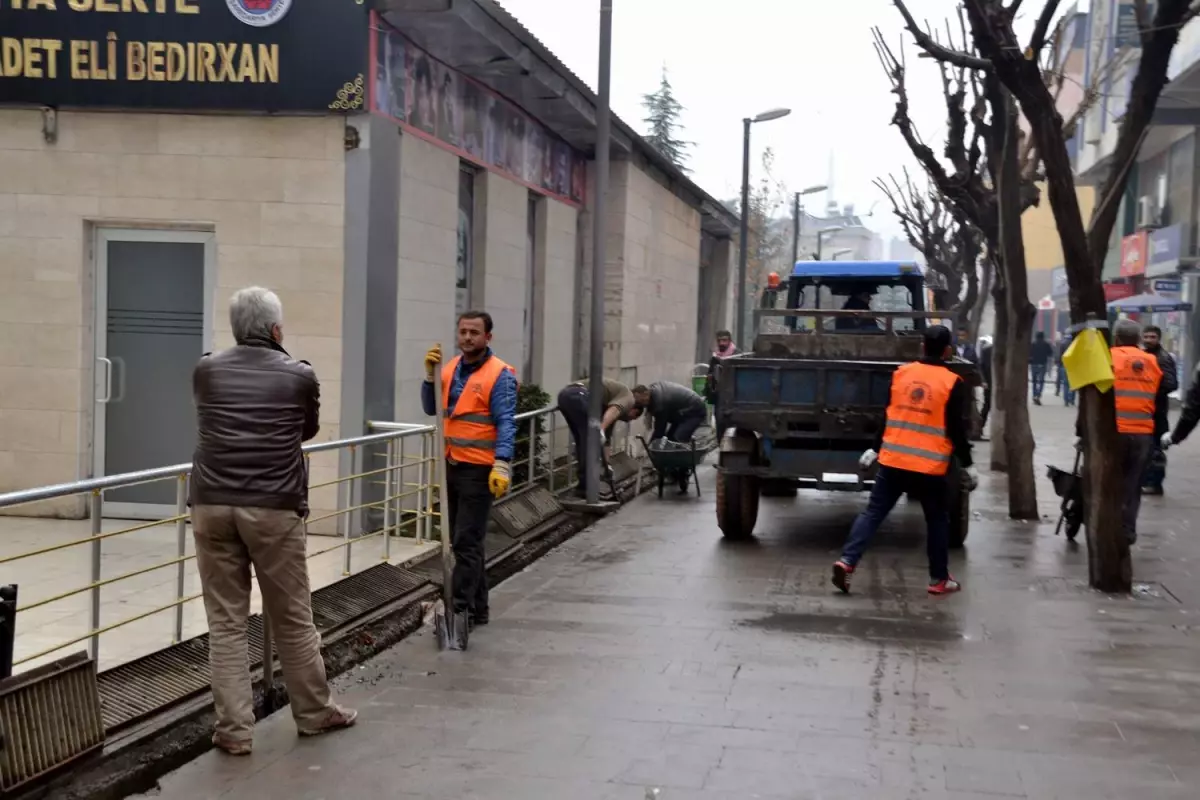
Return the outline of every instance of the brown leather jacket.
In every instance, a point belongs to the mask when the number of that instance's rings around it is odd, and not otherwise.
[[[293,359],[274,341],[253,339],[219,353],[204,355],[193,372],[193,393],[198,423],[198,442],[194,457],[190,488],[191,503],[294,510],[303,515],[307,514],[307,470],[300,444],[315,436],[319,427],[319,383],[310,364]]]

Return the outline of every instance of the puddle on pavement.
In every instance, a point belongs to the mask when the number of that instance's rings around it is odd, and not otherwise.
[[[777,611],[762,617],[749,618],[742,621],[742,625],[767,631],[805,635],[839,636],[867,640],[886,639],[926,643],[962,641],[964,635],[957,624],[951,621],[931,621],[902,617],[856,616],[841,616]]]

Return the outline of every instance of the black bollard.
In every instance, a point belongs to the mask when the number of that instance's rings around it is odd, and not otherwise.
[[[14,649],[18,588],[16,584],[0,586],[0,679],[11,677],[13,669]]]

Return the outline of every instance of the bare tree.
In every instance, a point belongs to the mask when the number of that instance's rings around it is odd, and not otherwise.
[[[947,138],[943,153],[948,167],[921,138],[910,119],[903,50],[898,58],[876,29],[876,50],[893,86],[896,103],[893,122],[934,185],[960,217],[980,231],[996,270],[993,293],[996,309],[996,342],[993,361],[993,393],[996,403],[993,425],[992,468],[1008,472],[1009,515],[1018,519],[1039,519],[1033,463],[1033,439],[1027,403],[1028,381],[1028,349],[1036,311],[1029,302],[1020,221],[1020,212],[1038,202],[1039,193],[1032,175],[1023,180],[1019,171],[1006,171],[1005,164],[1018,165],[1019,127],[1003,86],[990,75],[972,65],[981,59],[961,63],[939,60],[947,117]],[[964,15],[959,14],[959,36],[965,49],[968,40]],[[932,35],[921,30],[919,40],[937,44]],[[953,43],[955,36],[947,27],[946,36]],[[907,17],[907,11],[898,0],[897,5]]]
[[[1047,192],[1063,248],[1072,320],[1078,325],[1107,314],[1101,272],[1118,213],[1119,202],[1167,78],[1170,55],[1178,39],[1180,27],[1200,12],[1191,0],[1157,0],[1152,18],[1147,0],[1134,0],[1142,50],[1125,114],[1121,120],[1110,172],[1102,184],[1089,227],[1083,223],[1061,115],[1056,106],[1052,86],[1047,85],[1043,60],[1048,37],[1060,0],[1045,0],[1029,41],[1022,46],[1013,29],[1013,20],[1022,0],[964,0],[975,53],[943,46],[919,28],[900,0],[894,0],[915,38],[924,50],[939,61],[991,75],[1015,98],[1028,121],[1045,177]],[[1080,396],[1086,446],[1085,475],[1090,580],[1093,586],[1104,591],[1129,591],[1133,582],[1129,546],[1121,529],[1121,474],[1113,394],[1085,386]]]
[[[927,268],[927,283],[933,292],[938,310],[947,311],[954,319],[956,324],[965,327],[973,340],[978,334],[979,318],[984,307],[980,300],[982,235],[974,225],[956,216],[950,205],[934,187],[918,188],[905,168],[902,183],[894,174],[886,180],[877,179],[873,182],[887,197],[909,243],[923,255]],[[990,271],[991,259],[982,259],[985,271]]]

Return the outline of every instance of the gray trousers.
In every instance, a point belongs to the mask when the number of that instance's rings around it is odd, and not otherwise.
[[[1155,437],[1149,434],[1120,434],[1120,454],[1123,477],[1123,509],[1122,518],[1123,528],[1130,544],[1134,544],[1137,539],[1137,520],[1142,498],[1142,479],[1153,452]]]

